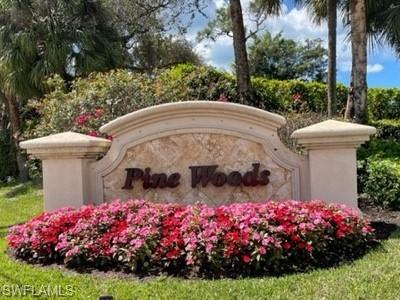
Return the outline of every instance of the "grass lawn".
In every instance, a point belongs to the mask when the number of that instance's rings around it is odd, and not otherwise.
[[[389,240],[385,241],[382,248],[373,251],[363,258],[349,265],[327,270],[319,270],[305,274],[290,275],[278,278],[269,278],[229,280],[189,280],[161,277],[140,281],[136,279],[122,279],[106,277],[95,275],[82,275],[71,272],[28,265],[23,263],[15,262],[6,255],[6,243],[4,238],[6,234],[8,226],[24,221],[37,214],[41,211],[42,203],[41,191],[31,185],[18,186],[4,185],[0,187],[0,299],[12,299],[3,292],[12,285],[27,285],[34,286],[36,291],[43,286],[61,287],[64,291],[67,286],[73,286],[73,299],[98,299],[99,295],[108,294],[114,296],[114,299],[262,299],[392,299],[400,299],[400,230],[396,231]],[[22,299],[37,299],[41,297],[27,296]]]

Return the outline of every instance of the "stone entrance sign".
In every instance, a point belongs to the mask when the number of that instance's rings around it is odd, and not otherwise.
[[[277,135],[277,130],[286,123],[285,119],[281,116],[243,105],[217,102],[196,101],[165,104],[140,110],[121,117],[103,126],[100,130],[114,137],[113,141],[67,132],[24,142],[20,146],[43,161],[45,209],[49,210],[65,206],[78,206],[88,203],[99,203],[116,199],[143,199],[160,202],[193,203],[199,202],[216,205],[238,202],[294,199],[298,200],[321,199],[356,207],[356,148],[376,131],[373,127],[346,123],[331,120],[296,131],[293,136],[309,152],[303,156],[293,153],[284,146]],[[95,158],[100,154],[106,154],[99,161]]]

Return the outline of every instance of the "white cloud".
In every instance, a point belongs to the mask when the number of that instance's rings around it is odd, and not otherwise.
[[[370,73],[377,73],[381,72],[384,68],[381,64],[368,64],[367,68],[367,72]]]
[[[328,33],[326,21],[319,25],[312,22],[312,17],[306,8],[294,8],[290,10],[284,4],[281,16],[272,16],[267,19],[264,25],[264,28],[274,34],[282,33],[284,37],[293,39],[297,41],[303,41],[306,39],[321,39],[325,47],[327,47],[327,39]],[[225,36],[220,38],[214,43],[209,41],[205,41],[196,45],[195,49],[204,59],[206,63],[211,64],[222,69],[229,70],[234,59],[231,39]],[[337,29],[337,64],[338,72],[349,73],[351,69],[351,49],[350,44],[347,40],[348,31],[339,21]],[[375,49],[375,52],[369,51],[368,56],[370,63],[368,66],[368,73],[374,73],[380,72],[384,69],[380,63],[384,60],[392,59],[391,52],[386,46],[380,49]],[[226,3],[226,0],[214,0],[215,6],[220,7]],[[246,27],[251,28],[248,17],[245,16]],[[244,0],[242,4],[244,8],[249,0]]]
[[[233,61],[233,50],[232,39],[226,36],[218,38],[216,42],[203,41],[199,43],[195,46],[195,51],[204,59],[205,63],[212,65],[218,68],[226,70],[230,70],[230,66]]]

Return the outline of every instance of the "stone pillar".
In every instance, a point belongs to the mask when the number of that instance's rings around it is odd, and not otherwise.
[[[310,193],[313,200],[319,199],[324,201],[338,203],[347,205],[348,207],[357,208],[357,166],[356,149],[362,144],[369,139],[370,135],[375,134],[376,130],[374,127],[332,120],[328,120],[296,131],[292,134],[292,138],[296,139],[299,144],[308,151],[310,178]]]
[[[95,160],[99,155],[107,152],[112,142],[106,139],[93,137],[72,132],[66,132],[26,141],[20,143],[21,148],[26,149],[28,153],[42,160],[43,176],[44,204],[44,210],[49,211],[64,207],[74,207],[76,208],[95,201],[90,194],[90,183],[89,164]]]

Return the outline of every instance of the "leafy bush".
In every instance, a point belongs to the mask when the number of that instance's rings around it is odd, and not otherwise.
[[[368,194],[377,205],[381,206],[390,207],[396,209],[400,209],[400,192],[399,179],[400,165],[399,161],[400,157],[400,141],[392,139],[387,140],[377,139],[373,139],[358,150],[358,188],[359,192]]]
[[[212,208],[205,205],[183,206],[172,204],[159,204],[138,200],[124,202],[117,201],[103,204],[97,207],[86,206],[77,210],[63,209],[50,213],[45,213],[23,224],[12,227],[7,238],[9,245],[17,257],[24,259],[33,263],[50,263],[56,261],[62,261],[70,267],[95,267],[105,269],[118,269],[140,274],[166,272],[178,275],[207,275],[212,277],[245,275],[270,274],[305,270],[319,266],[331,266],[344,260],[353,259],[364,253],[372,245],[373,237],[372,229],[368,222],[354,212],[342,206],[318,202],[298,202],[294,201],[258,203],[244,203]]]
[[[367,177],[364,184],[365,188],[364,189],[366,193],[370,195],[376,204],[384,207],[388,207],[394,209],[400,209],[400,158],[394,159],[382,159],[370,158],[367,162]]]
[[[384,119],[380,120],[370,121],[370,125],[371,125],[377,128],[377,137],[384,139],[390,139],[392,138],[400,140],[400,119]]]
[[[223,100],[233,102],[238,102],[238,96],[236,92],[235,80],[233,76],[227,73],[221,72],[211,67],[182,64],[171,68],[158,74],[154,80],[157,92],[162,94],[165,99],[169,99],[170,102],[176,101],[199,100],[208,100],[212,101]]]
[[[27,138],[34,137],[70,130],[97,136],[99,127],[105,123],[117,117],[148,106],[169,102],[193,100],[226,101],[235,102],[239,101],[233,76],[210,67],[189,65],[183,64],[158,73],[153,77],[121,70],[117,70],[106,73],[93,74],[86,78],[80,78],[73,82],[71,87],[67,90],[60,78],[53,78],[48,83],[50,92],[40,101],[31,101],[31,112],[41,117],[28,121]],[[312,82],[270,80],[263,78],[252,78],[255,89],[255,98],[251,105],[282,114],[293,113],[314,113],[325,114],[327,107],[327,93],[325,84]],[[380,96],[389,97],[390,93],[381,93],[377,97],[378,89],[372,89],[372,111],[381,111],[381,103],[386,106],[390,99],[383,100]],[[342,85],[338,85],[337,94],[339,112],[343,113],[347,97],[347,89]],[[373,116],[385,115],[382,113],[373,113]],[[390,90],[392,94],[396,94],[398,90]]]
[[[118,117],[141,108],[162,103],[163,98],[158,98],[151,79],[144,75],[134,74],[126,71],[119,70],[106,73],[95,73],[86,78],[80,78],[73,82],[72,86],[70,91],[66,91],[63,83],[61,79],[57,77],[50,80],[48,84],[53,90],[41,101],[32,103],[33,108],[41,115],[39,123],[29,126],[34,130],[28,130],[27,135],[30,137],[41,136],[64,131],[73,131],[93,135],[98,135],[98,129],[106,123]]]
[[[396,89],[370,88],[368,91],[368,108],[370,119],[374,120],[387,119],[398,119],[400,115],[400,89]]]
[[[285,125],[281,127],[278,131],[279,136],[282,142],[290,149],[295,152],[301,153],[302,149],[298,145],[295,139],[293,139],[290,137],[293,132],[297,130],[317,123],[322,122],[328,119],[328,117],[322,114],[313,112],[291,112],[283,115],[287,121]]]

